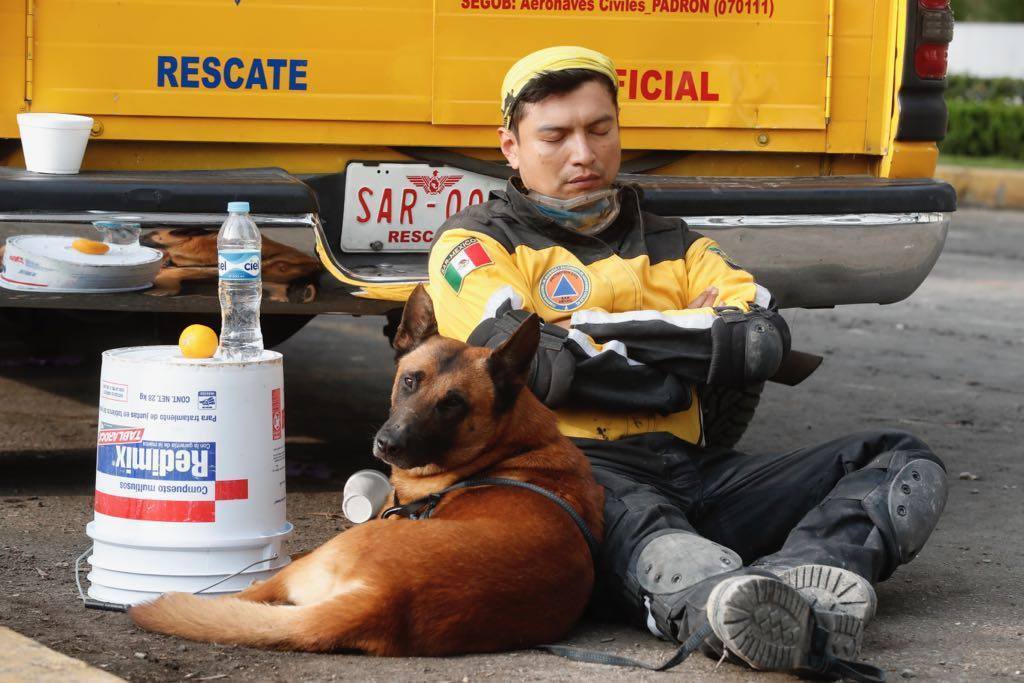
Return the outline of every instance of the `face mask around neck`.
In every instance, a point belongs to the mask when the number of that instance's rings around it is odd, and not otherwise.
[[[564,200],[555,198],[532,191],[527,192],[527,196],[537,207],[540,212],[563,227],[590,236],[599,234],[614,222],[620,211],[619,192],[616,188],[607,188]]]

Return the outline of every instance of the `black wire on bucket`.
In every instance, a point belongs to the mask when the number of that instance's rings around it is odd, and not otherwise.
[[[87,549],[78,556],[74,563],[74,577],[78,592],[85,608],[104,611],[121,612],[127,612],[131,605],[97,600],[87,596],[83,589],[80,578],[80,566],[85,557],[92,551],[94,546],[90,545]],[[257,565],[278,559],[278,554],[269,558],[256,561],[206,587],[192,593],[194,595],[199,595],[215,587]]]

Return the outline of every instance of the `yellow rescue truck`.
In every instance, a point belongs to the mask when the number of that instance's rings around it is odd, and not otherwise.
[[[648,210],[684,218],[693,228],[718,240],[734,260],[755,273],[786,308],[903,300],[922,282],[939,256],[956,199],[951,187],[932,178],[947,119],[944,101],[946,54],[953,23],[948,0],[305,0],[201,0],[142,3],[95,0],[10,0],[0,3],[0,238],[43,231],[96,237],[95,222],[141,223],[144,242],[166,255],[153,288],[135,293],[57,293],[0,279],[0,314],[23,334],[32,334],[53,311],[73,311],[77,321],[114,315],[175,322],[217,312],[214,236],[228,200],[248,200],[264,235],[264,325],[269,341],[283,336],[316,313],[394,314],[415,283],[426,279],[426,255],[434,231],[446,217],[502,187],[510,172],[497,153],[498,86],[507,67],[527,52],[557,44],[581,44],[611,55],[619,69],[624,181],[640,184]],[[64,177],[25,171],[16,114],[23,112],[57,112],[91,116],[94,122],[81,173]]]

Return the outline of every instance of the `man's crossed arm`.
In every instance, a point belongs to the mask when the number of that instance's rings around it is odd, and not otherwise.
[[[700,292],[685,309],[665,311],[633,311],[609,313],[596,309],[575,311],[570,319],[542,325],[540,350],[530,374],[530,389],[552,408],[570,402],[581,407],[613,411],[673,413],[690,407],[694,383],[739,385],[763,381],[773,375],[789,347],[789,331],[766,290],[754,284],[752,276],[725,261],[718,250],[706,250],[715,243],[702,237],[703,244],[688,267],[689,282],[679,284],[681,289]],[[440,269],[431,256],[431,292],[442,333],[476,345],[494,347],[502,343],[533,310],[528,284],[500,245],[488,245],[487,253],[494,262],[465,278],[458,290],[436,275]],[[466,237],[451,231],[441,237],[455,243]]]

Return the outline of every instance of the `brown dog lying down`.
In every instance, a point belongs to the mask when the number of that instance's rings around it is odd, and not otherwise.
[[[209,599],[175,592],[132,608],[128,614],[143,628],[202,641],[312,651],[356,649],[380,655],[431,656],[518,648],[562,639],[583,611],[593,586],[593,565],[584,535],[564,509],[535,491],[499,486],[460,489],[445,495],[428,519],[387,518],[374,520],[347,530],[267,580],[230,597]],[[603,490],[594,482],[586,457],[557,429],[555,416],[523,384],[539,342],[539,318],[531,315],[504,345],[493,351],[438,336],[430,297],[418,286],[407,304],[394,344],[399,358],[390,417],[375,438],[374,455],[391,464],[397,500],[407,503],[469,478],[499,477],[537,484],[567,501],[599,540],[602,530]]]
[[[155,230],[146,234],[140,241],[144,245],[162,250],[168,256],[164,266],[154,280],[154,288],[146,293],[157,296],[172,296],[180,293],[183,282],[190,280],[217,281],[217,231],[194,227]],[[289,285],[298,283],[320,272],[322,267],[319,260],[285,244],[263,237],[261,253],[262,261],[261,276],[269,301],[289,301]],[[300,303],[308,303],[316,297],[316,288],[312,282],[307,282],[297,294]]]

